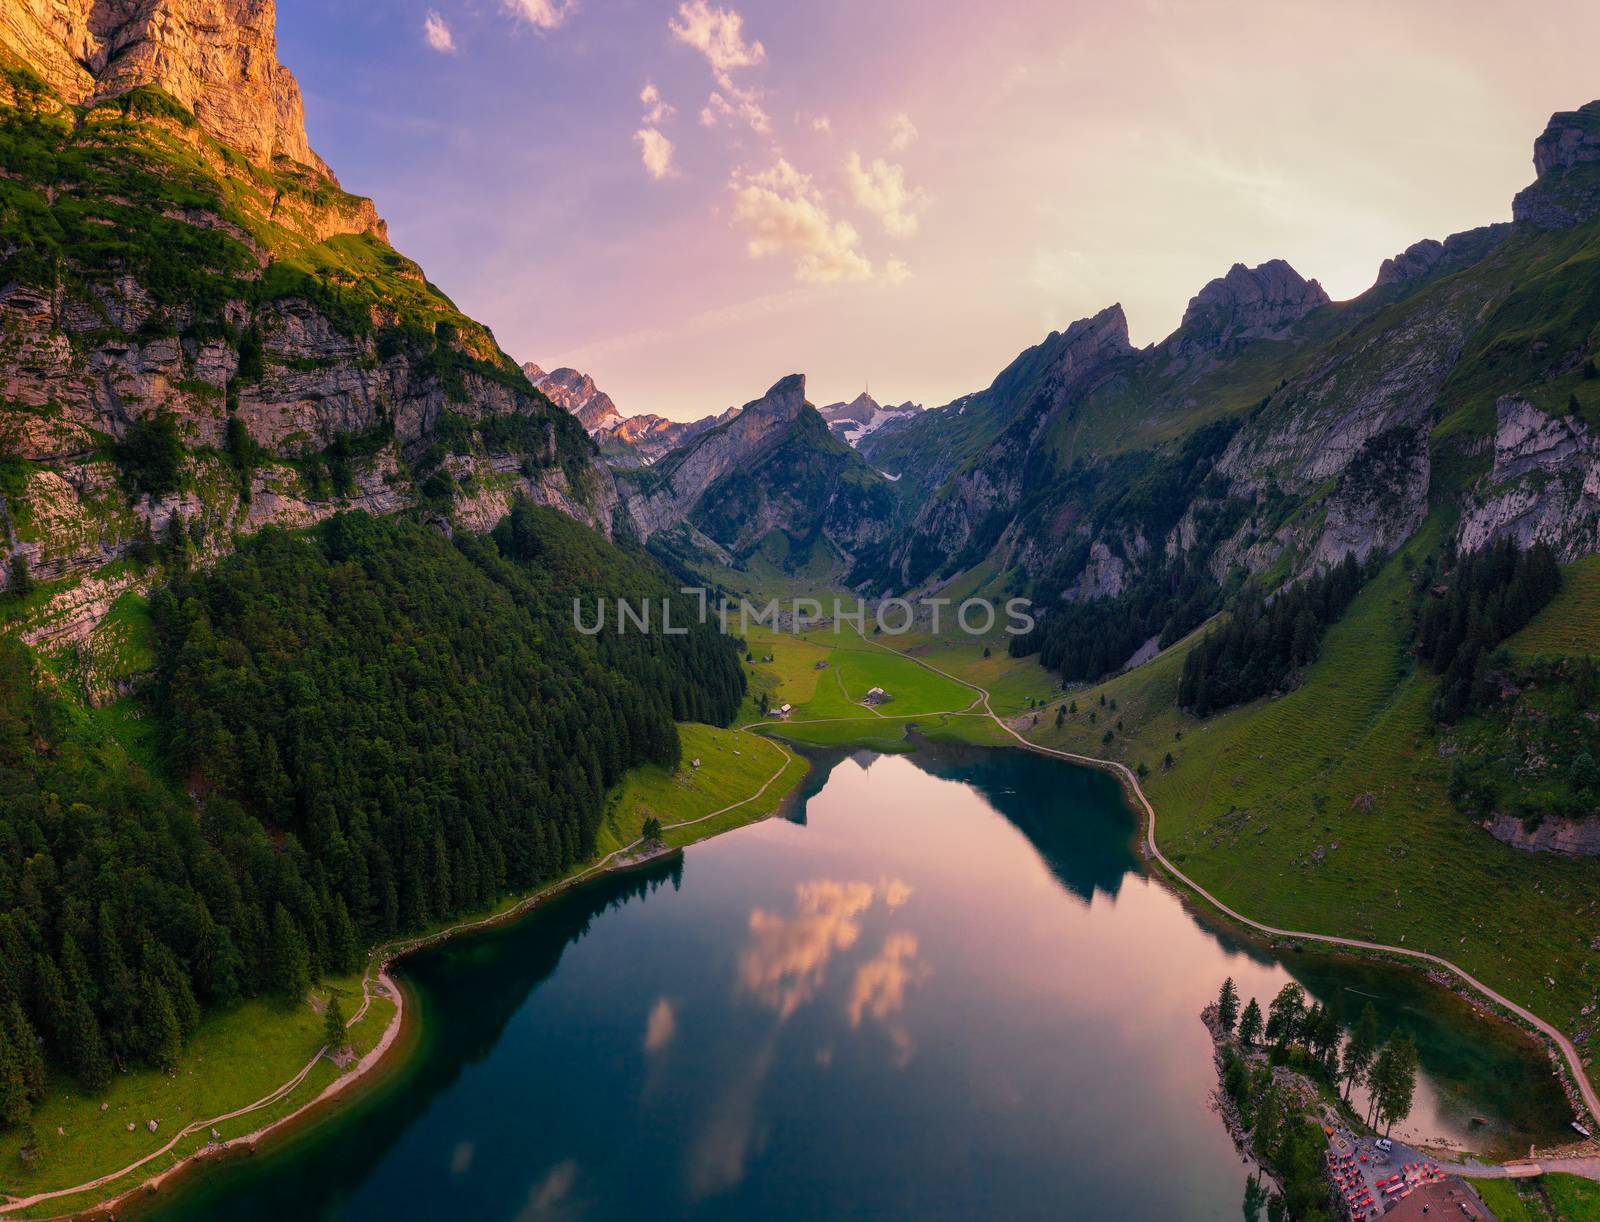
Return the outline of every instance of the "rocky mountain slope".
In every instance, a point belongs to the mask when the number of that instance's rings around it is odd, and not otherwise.
[[[165,548],[212,556],[267,524],[303,525],[349,507],[385,512],[412,506],[473,529],[488,529],[519,493],[608,531],[616,499],[610,476],[576,422],[533,388],[486,328],[461,314],[414,263],[393,249],[372,202],[347,193],[306,143],[298,86],[275,56],[271,2],[167,0],[110,5],[30,1],[0,11],[0,551],[8,557],[4,583],[39,588],[14,612],[32,641],[85,641],[120,594],[148,583],[150,561]]]
[[[701,552],[715,563],[734,563],[777,531],[799,550],[807,550],[823,539],[848,556],[888,539],[898,521],[898,504],[891,485],[836,436],[805,396],[805,378],[797,373],[780,380],[766,394],[648,468],[617,471],[616,478],[626,517],[637,535],[647,539],[677,528],[675,547],[690,554]]]
[[[819,413],[835,434],[853,446],[858,446],[864,438],[884,428],[904,423],[921,410],[921,405],[910,402],[889,406],[880,405],[868,392],[864,391],[852,401],[834,403],[819,409]]]
[[[719,415],[709,415],[690,422],[674,421],[656,414],[623,415],[609,395],[599,389],[591,376],[566,366],[547,373],[531,361],[521,367],[531,383],[555,403],[574,415],[587,431],[608,463],[622,467],[649,465],[676,448],[691,441],[735,416],[739,409],[731,407]]]
[[[920,508],[906,536],[856,571],[856,580],[884,589],[917,587],[982,562],[1054,597],[1119,596],[1142,572],[1196,565],[1219,587],[1231,573],[1289,576],[1395,548],[1435,510],[1453,515],[1455,540],[1464,549],[1503,535],[1551,543],[1565,560],[1597,547],[1588,423],[1600,410],[1600,385],[1583,374],[1600,343],[1600,233],[1600,103],[1554,117],[1535,147],[1536,182],[1516,197],[1513,222],[1416,244],[1383,264],[1372,290],[1339,304],[1280,260],[1233,269],[1197,292],[1173,336],[1138,352],[1129,347],[1119,307],[1112,307],[1025,352],[988,387],[862,443],[873,465],[904,478]],[[1137,483],[1159,471],[1160,486]]]

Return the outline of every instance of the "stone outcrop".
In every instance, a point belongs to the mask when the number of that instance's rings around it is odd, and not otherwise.
[[[194,113],[205,131],[264,166],[280,156],[327,171],[307,144],[301,91],[292,74],[277,60],[274,0],[7,0],[0,8],[0,45],[30,67],[68,101],[83,104],[118,95],[142,85],[157,85]]]
[[[1574,416],[1547,414],[1522,398],[1507,396],[1497,402],[1492,471],[1469,493],[1457,532],[1458,548],[1473,551],[1494,539],[1510,536],[1525,547],[1539,541],[1550,545],[1564,561],[1600,549],[1600,448],[1587,424]]]
[[[1495,839],[1524,850],[1555,852],[1580,856],[1600,856],[1600,817],[1577,819],[1547,816],[1531,829],[1518,817],[1508,814],[1499,814],[1485,822],[1485,827]]]
[[[1475,263],[1484,257],[1510,233],[1512,225],[1500,223],[1450,235],[1442,242],[1435,239],[1425,239],[1414,244],[1381,264],[1375,284],[1379,287],[1390,285],[1413,285],[1435,274],[1444,274]]]
[[[1512,203],[1515,221],[1539,228],[1567,228],[1600,214],[1600,100],[1570,112],[1556,112],[1534,144],[1534,159],[1536,181],[1517,195]]]
[[[1285,260],[1275,259],[1250,268],[1239,262],[1224,276],[1209,282],[1190,300],[1178,330],[1161,345],[1172,356],[1190,358],[1248,340],[1276,336],[1290,325],[1331,300],[1317,281],[1304,279]]]

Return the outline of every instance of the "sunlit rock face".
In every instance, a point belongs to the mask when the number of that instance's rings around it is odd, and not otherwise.
[[[264,165],[281,156],[325,170],[307,142],[301,93],[294,76],[277,60],[274,0],[8,0],[0,9],[0,45],[16,54],[70,102],[87,103],[145,85],[157,85],[189,109],[209,133]]]

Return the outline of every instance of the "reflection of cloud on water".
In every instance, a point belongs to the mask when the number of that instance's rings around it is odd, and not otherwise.
[[[918,957],[918,941],[914,933],[896,932],[889,935],[878,955],[857,967],[846,1005],[846,1012],[853,1027],[859,1027],[864,1016],[869,1015],[884,1025],[886,1032],[896,1049],[896,1063],[902,1067],[909,1062],[915,1051],[914,1041],[904,1025],[891,1020],[904,1006],[907,989],[926,980],[930,970]]]
[[[763,1086],[773,1064],[776,1041],[775,1029],[756,1052],[749,1068],[731,1075],[731,1084],[714,1110],[709,1123],[696,1140],[688,1171],[690,1192],[696,1200],[731,1189],[742,1180],[750,1152],[756,1141],[757,1107]]]
[[[571,1213],[561,1207],[570,1194],[578,1176],[578,1166],[574,1160],[568,1159],[555,1165],[538,1185],[531,1187],[526,1205],[518,1215],[518,1222],[537,1222]]]
[[[881,897],[891,910],[905,904],[913,890],[901,879],[886,879],[877,886],[866,882],[822,879],[796,885],[795,915],[784,916],[759,908],[752,910],[749,921],[750,939],[738,963],[739,986],[776,1010],[784,1020],[814,996],[823,983],[832,955],[855,945],[861,934],[860,918]]]
[[[914,890],[902,879],[885,877],[878,883],[824,879],[806,881],[795,886],[794,912],[787,916],[758,907],[750,912],[748,941],[738,960],[737,986],[776,1012],[778,1020],[742,1070],[730,1072],[730,1084],[695,1143],[688,1167],[689,1188],[696,1200],[728,1190],[742,1181],[751,1152],[760,1148],[765,1136],[759,1124],[758,1103],[774,1062],[779,1032],[788,1018],[820,992],[833,956],[856,946],[862,935],[861,918],[881,901],[890,912],[904,907]],[[912,933],[890,934],[879,954],[857,967],[845,1012],[855,1027],[868,1015],[883,1023],[896,1052],[896,1064],[906,1064],[914,1050],[910,1034],[889,1020],[904,1006],[906,989],[926,978],[927,970],[917,958],[918,942]],[[825,1044],[813,1053],[818,1067],[832,1065],[833,1047]]]
[[[915,933],[897,932],[889,935],[880,954],[857,967],[846,1008],[852,1026],[859,1027],[864,1015],[869,1013],[879,1021],[885,1021],[903,1007],[907,988],[924,980],[928,969],[917,959],[918,943]]]
[[[672,1041],[676,1034],[676,1022],[673,1004],[665,997],[659,997],[655,1003],[648,1017],[644,1042],[645,1051],[651,1053],[659,1051]]]

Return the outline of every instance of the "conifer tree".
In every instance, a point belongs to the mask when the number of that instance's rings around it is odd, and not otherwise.
[[[275,906],[271,931],[269,985],[273,993],[286,1002],[297,1003],[304,997],[310,986],[308,949],[302,930],[282,903]]]
[[[1218,1004],[1218,1014],[1219,1022],[1224,1033],[1231,1036],[1239,1015],[1239,1003],[1238,994],[1233,979],[1228,976],[1221,987]]]

